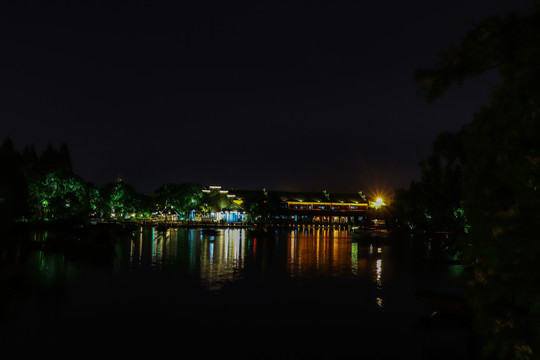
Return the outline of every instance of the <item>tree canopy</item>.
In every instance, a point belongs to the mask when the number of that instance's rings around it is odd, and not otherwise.
[[[83,222],[93,217],[111,216],[122,219],[137,216],[147,216],[166,207],[173,207],[179,211],[186,213],[202,205],[202,186],[198,184],[181,184],[169,183],[158,188],[153,196],[137,193],[133,186],[121,179],[105,185],[101,188],[86,182],[73,170],[69,150],[66,144],[61,144],[58,150],[50,143],[39,155],[33,145],[26,145],[21,152],[15,149],[10,138],[6,138],[0,146],[0,223],[5,226],[14,224],[18,221],[72,221]]]
[[[483,340],[482,354],[489,358],[518,359],[536,358],[540,352],[540,270],[537,265],[540,246],[537,232],[540,216],[540,2],[536,0],[529,11],[487,18],[478,24],[466,35],[459,46],[450,48],[440,54],[441,61],[432,68],[416,71],[415,77],[420,86],[420,94],[429,102],[435,101],[454,83],[461,84],[467,79],[492,69],[498,70],[502,82],[492,92],[490,103],[481,107],[469,124],[462,129],[461,179],[465,214],[471,225],[467,245],[463,247],[465,261],[475,267],[469,283],[470,297],[477,321],[477,329]],[[437,165],[428,161],[429,169],[438,169]]]

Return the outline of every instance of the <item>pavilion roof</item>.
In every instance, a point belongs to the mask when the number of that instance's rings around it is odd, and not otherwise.
[[[282,191],[275,191],[269,190],[267,193],[269,198],[271,197],[280,199],[284,202],[289,201],[316,202],[333,202],[356,203],[366,203],[368,202],[361,197],[360,193],[337,193],[321,191],[317,192],[304,192]],[[261,190],[231,190],[230,193],[235,194],[237,198],[244,199],[255,196],[261,196],[264,192]]]

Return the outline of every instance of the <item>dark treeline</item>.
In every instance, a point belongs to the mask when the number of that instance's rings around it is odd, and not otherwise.
[[[137,193],[133,186],[120,178],[101,187],[87,182],[73,170],[69,149],[64,143],[57,149],[50,145],[39,155],[33,145],[27,145],[20,151],[15,149],[10,138],[6,138],[0,146],[0,224],[5,228],[18,224],[85,224],[93,219],[136,220],[211,220],[211,214],[230,210],[243,212],[242,221],[253,223],[271,222],[271,218],[281,207],[281,200],[272,196],[265,190],[251,192],[242,198],[242,206],[234,204],[234,200],[218,190],[210,191],[203,191],[203,185],[196,183],[181,183],[169,182],[162,185],[150,194]]]
[[[408,189],[397,189],[394,201],[394,210],[399,227],[416,234],[426,233],[431,234],[438,231],[442,231],[454,234],[460,234],[467,233],[470,227],[465,217],[462,174],[463,148],[462,140],[463,132],[455,133],[441,133],[433,143],[431,154],[425,160],[420,162],[421,174],[421,180],[412,183]]]
[[[194,209],[198,209],[204,206],[202,188],[200,184],[184,184],[168,183],[161,186],[151,195],[137,193],[131,185],[120,179],[105,185],[101,188],[85,181],[73,169],[68,148],[64,143],[56,150],[50,143],[41,154],[37,153],[33,145],[27,145],[20,151],[15,149],[10,138],[6,138],[0,147],[0,222],[5,227],[16,223],[69,221],[70,222],[85,223],[92,217],[108,217],[114,216],[118,218],[145,218],[154,212],[174,208],[176,213],[183,215]]]
[[[421,87],[421,94],[428,102],[435,101],[454,83],[461,84],[466,78],[475,76],[492,69],[498,69],[501,79],[500,85],[493,90],[490,103],[480,108],[471,122],[455,134],[442,134],[434,141],[432,153],[421,164],[421,179],[408,188],[397,191],[395,205],[397,220],[400,227],[418,233],[431,233],[440,229],[455,234],[447,240],[447,245],[459,253],[463,263],[469,267],[467,294],[474,315],[476,330],[481,342],[480,356],[491,359],[540,359],[540,238],[538,234],[540,217],[540,1],[535,1],[531,9],[524,14],[512,13],[502,17],[490,17],[475,25],[459,45],[439,54],[441,59],[434,69],[416,71],[416,78]]]

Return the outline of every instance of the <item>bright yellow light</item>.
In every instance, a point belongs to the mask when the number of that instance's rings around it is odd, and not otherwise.
[[[370,206],[375,208],[377,209],[381,207],[386,205],[383,200],[382,198],[378,197],[375,202],[371,201],[370,204]]]

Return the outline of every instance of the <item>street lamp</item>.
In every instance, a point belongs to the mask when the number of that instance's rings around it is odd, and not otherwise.
[[[370,206],[374,208],[379,209],[381,207],[386,205],[383,200],[382,198],[378,197],[375,202],[371,201],[370,202]]]

